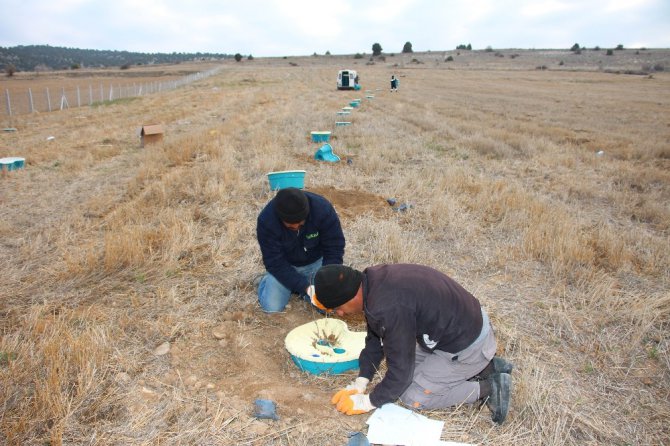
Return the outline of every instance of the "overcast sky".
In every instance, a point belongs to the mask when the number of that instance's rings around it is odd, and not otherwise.
[[[113,0],[0,0],[0,47],[41,44],[85,49],[118,50],[150,53],[203,52],[251,55],[258,57],[322,54],[329,50],[331,54],[371,53],[373,43],[379,43],[385,53],[400,53],[405,42],[411,42],[414,51],[432,51],[451,50],[460,44],[470,44],[475,48],[569,48],[576,42],[582,46],[607,48],[622,44],[626,47],[670,48],[670,0],[330,0]]]

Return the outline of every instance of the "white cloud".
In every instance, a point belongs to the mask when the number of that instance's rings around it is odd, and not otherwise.
[[[604,12],[609,13],[618,13],[626,11],[634,11],[643,7],[650,6],[653,2],[649,0],[608,0],[606,4],[603,9]]]
[[[358,2],[354,8],[356,14],[362,18],[361,23],[363,26],[373,24],[385,24],[392,23],[396,20],[401,20],[417,2],[417,0],[377,0],[373,1]]]
[[[257,56],[306,55],[328,51],[334,54],[369,53],[373,43],[380,43],[386,53],[399,53],[406,41],[411,42],[415,51],[454,49],[457,44],[470,43],[476,48],[491,47],[547,48],[570,46],[574,43],[603,46],[621,43],[629,45],[643,41],[647,47],[670,47],[670,0],[664,0],[485,0],[328,0],[239,0],[117,0],[113,2],[98,0],[3,0],[3,9],[12,14],[0,14],[0,46],[40,44],[85,48],[156,52],[237,52]]]
[[[554,0],[549,0],[551,1],[531,2],[524,5],[520,11],[523,16],[532,18],[566,12],[574,9],[578,6],[573,3]]]

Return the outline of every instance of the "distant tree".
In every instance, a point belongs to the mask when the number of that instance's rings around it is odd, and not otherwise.
[[[330,56],[331,55],[330,51],[327,50],[325,53],[326,56]]]
[[[575,52],[579,51],[581,47],[580,46],[578,43],[575,43],[571,48],[570,50],[574,52]]]
[[[493,48],[491,46],[487,46],[485,49],[485,52],[493,52]]]
[[[600,51],[600,47],[599,46],[595,46],[593,50],[596,51]]]
[[[445,62],[450,62],[454,60],[452,56],[451,55],[449,56],[445,59]]]
[[[354,55],[354,59],[362,59],[364,57],[361,53],[357,53]]]
[[[372,46],[372,48],[373,56],[377,56],[381,55],[382,51],[382,48],[380,44],[378,43],[374,43]]]
[[[402,51],[402,53],[413,53],[412,45],[411,42],[407,41],[404,45]]]
[[[611,49],[607,49],[606,54],[608,56],[612,56],[613,54],[613,50]]]
[[[472,50],[472,47],[470,43],[469,42],[466,48],[466,50]]]
[[[81,65],[77,63],[74,63],[69,67],[73,70],[80,69],[81,67]]]
[[[16,66],[10,63],[5,65],[5,71],[7,76],[10,77],[14,75],[14,73],[17,71]]]
[[[122,70],[126,70],[130,68],[131,64],[130,63],[126,63],[120,66],[121,71]]]
[[[623,44],[618,44],[615,49],[618,50],[623,50],[624,48]]]
[[[255,59],[254,58],[250,53],[247,58],[247,60],[251,61]]]
[[[242,59],[242,55],[240,53],[236,53],[234,56],[234,59],[238,62],[240,62]]]

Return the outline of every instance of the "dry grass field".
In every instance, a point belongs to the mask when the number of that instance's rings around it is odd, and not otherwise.
[[[513,59],[477,51],[445,64],[443,53],[387,57],[384,62],[335,57],[281,58],[223,62],[220,74],[176,90],[104,105],[16,116],[2,124],[18,131],[0,133],[0,156],[25,156],[27,167],[0,177],[0,445],[345,445],[348,431],[366,431],[365,416],[344,417],[328,403],[331,395],[355,376],[316,376],[299,372],[284,348],[284,337],[293,327],[322,316],[295,298],[285,313],[270,316],[260,311],[251,281],[263,268],[255,236],[255,217],[271,196],[266,175],[269,171],[305,169],[307,189],[329,196],[340,215],[347,240],[345,262],[359,268],[380,263],[410,262],[431,265],[454,277],[477,296],[489,312],[498,336],[499,353],[515,362],[513,404],[505,425],[495,426],[486,407],[466,406],[426,414],[445,423],[442,439],[485,445],[661,445],[670,443],[670,72],[647,75],[614,74],[642,66],[632,50],[601,58],[609,64],[566,62],[571,54],[524,53]],[[316,162],[309,131],[331,130],[334,152],[351,163]],[[164,142],[140,148],[137,128],[146,123],[164,123]],[[336,91],[335,80],[339,68],[357,68],[363,91]],[[253,401],[260,397],[277,401],[280,421],[253,419]],[[351,115],[352,126],[335,128],[336,112],[359,96],[364,101]],[[385,201],[391,197],[413,206],[405,212],[394,211]],[[670,51],[648,51],[669,69]],[[391,73],[400,77],[399,93],[388,92]],[[363,320],[349,319],[350,328],[363,329]]]

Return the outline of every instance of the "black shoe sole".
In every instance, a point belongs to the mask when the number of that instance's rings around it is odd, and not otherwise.
[[[489,407],[492,411],[492,420],[499,425],[503,423],[508,413],[511,401],[512,383],[511,375],[504,373],[500,373],[497,377],[492,377],[495,382],[492,391],[496,393],[494,397],[489,400]],[[493,404],[493,400],[495,400],[495,407],[492,408]]]

